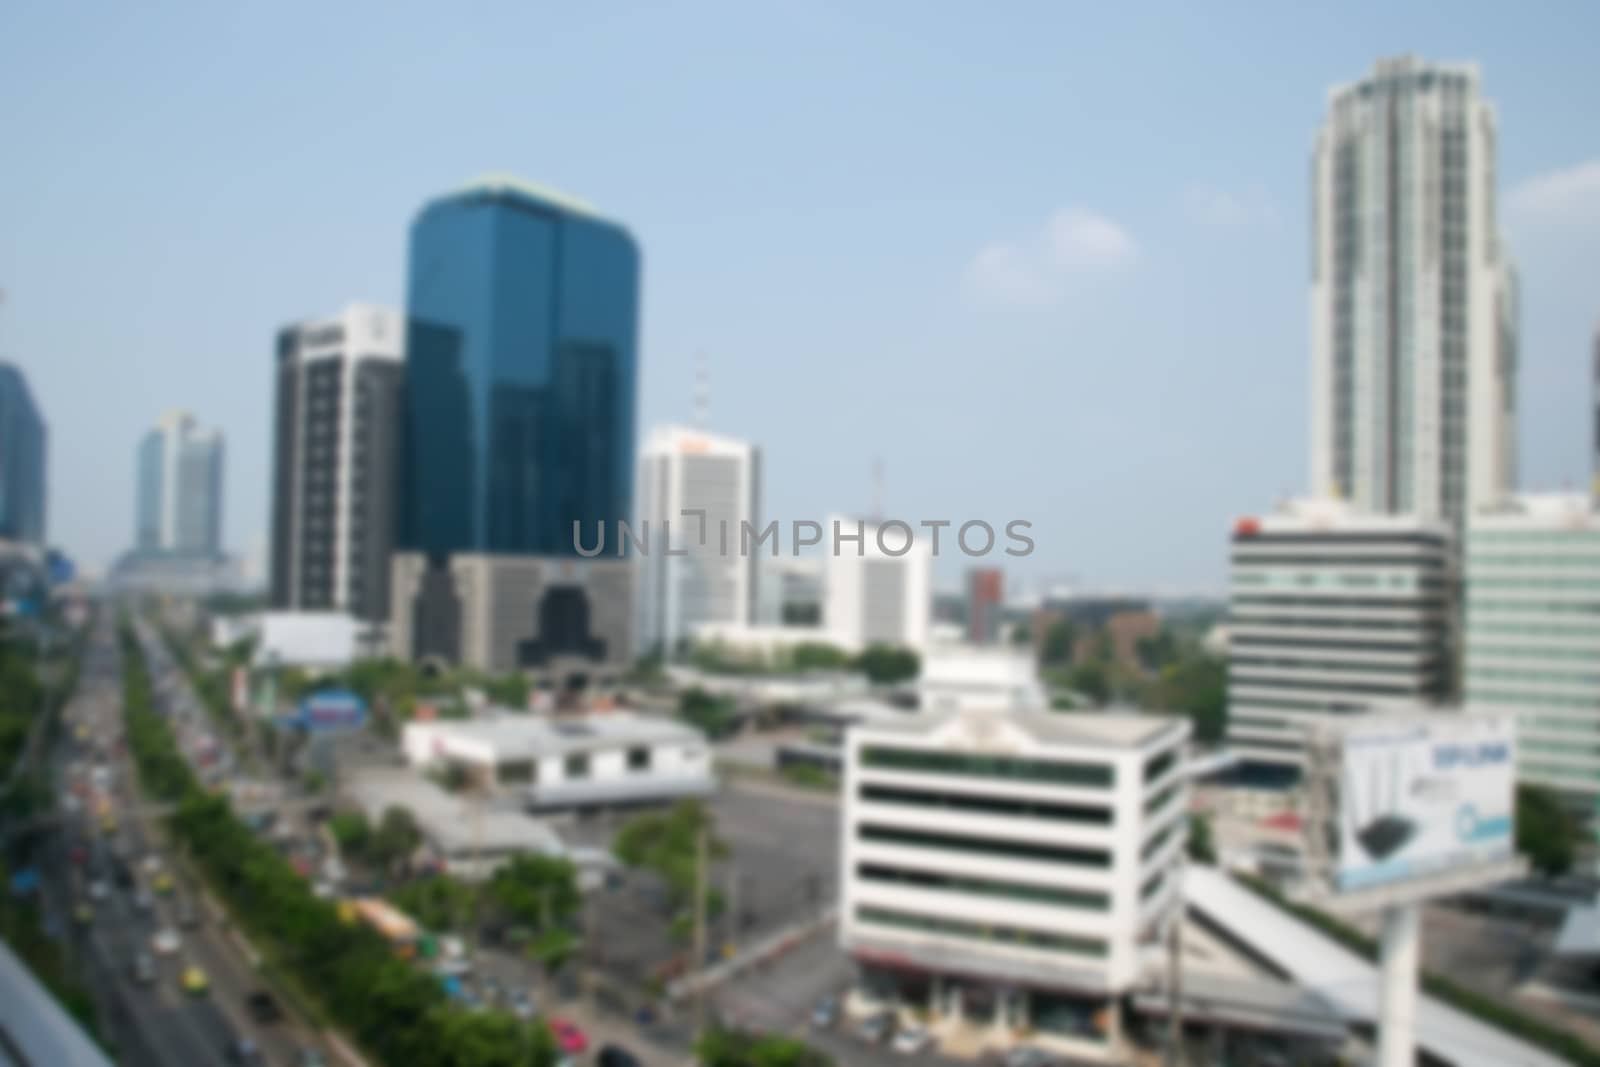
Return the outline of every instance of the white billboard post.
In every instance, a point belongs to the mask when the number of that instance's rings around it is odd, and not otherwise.
[[[1414,1027],[1420,947],[1420,905],[1428,900],[1521,876],[1527,865],[1514,852],[1515,732],[1510,719],[1437,712],[1409,714],[1378,714],[1322,724],[1313,732],[1306,786],[1309,882],[1305,902],[1346,914],[1382,913],[1379,1066],[1412,1067],[1415,1053]]]

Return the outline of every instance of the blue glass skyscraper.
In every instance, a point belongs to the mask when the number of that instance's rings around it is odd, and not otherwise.
[[[44,543],[46,527],[46,464],[47,430],[22,371],[12,364],[0,362],[0,538],[38,544]]]
[[[609,529],[631,515],[635,429],[640,256],[626,229],[569,200],[510,179],[490,177],[426,205],[411,228],[407,310],[406,376],[401,467],[399,546],[437,561],[455,553],[574,557],[573,521],[581,522],[591,541],[597,521]]]

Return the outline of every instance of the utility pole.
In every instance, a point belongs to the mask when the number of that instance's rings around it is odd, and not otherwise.
[[[728,931],[727,942],[728,946],[737,946],[742,931],[739,908],[739,890],[740,880],[737,865],[730,864],[728,873],[727,926]]]
[[[707,865],[709,846],[709,830],[703,823],[697,831],[694,900],[694,933],[693,940],[695,988],[694,998],[695,1036],[697,1040],[705,1028],[705,987]]]

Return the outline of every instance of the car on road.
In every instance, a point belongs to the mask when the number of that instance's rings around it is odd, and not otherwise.
[[[209,978],[203,969],[194,965],[190,965],[183,970],[180,980],[180,984],[183,991],[192,995],[201,995],[209,991]]]
[[[257,1067],[264,1064],[265,1060],[256,1044],[251,1038],[241,1036],[230,1040],[224,1050],[226,1063],[242,1067]]]
[[[87,894],[90,900],[98,902],[106,899],[110,893],[110,886],[103,880],[96,878],[90,882],[87,888]]]
[[[893,1035],[896,1020],[893,1012],[883,1011],[871,1015],[861,1022],[857,1029],[856,1034],[861,1041],[870,1044],[882,1043]]]
[[[153,898],[149,891],[141,888],[135,891],[133,898],[133,903],[136,909],[141,912],[149,912],[153,909],[154,903]]]
[[[811,1014],[811,1025],[818,1029],[830,1029],[837,1023],[839,1015],[839,1000],[833,996],[827,996],[818,1001]]]
[[[562,1017],[554,1017],[549,1020],[548,1026],[560,1049],[566,1053],[584,1053],[588,1046],[587,1034],[574,1023]]]
[[[178,903],[176,910],[176,921],[179,927],[185,929],[191,929],[199,925],[199,915],[193,903],[187,900],[183,900]]]
[[[159,871],[152,880],[152,888],[156,893],[164,895],[171,894],[174,889],[174,882],[172,876],[167,871]]]
[[[538,1014],[536,1005],[526,992],[519,990],[513,990],[508,996],[507,1007],[519,1020],[530,1021]]]
[[[177,931],[169,927],[164,927],[153,934],[151,938],[151,951],[159,956],[169,956],[174,955],[181,949],[181,938]]]
[[[909,1055],[919,1054],[928,1049],[932,1043],[932,1036],[925,1027],[915,1025],[900,1029],[895,1035],[891,1044],[892,1049],[897,1053]]]
[[[133,958],[130,965],[130,973],[133,980],[141,986],[147,986],[153,984],[156,979],[156,970],[153,957],[148,952],[140,951]]]
[[[79,902],[73,909],[73,920],[80,926],[87,926],[93,923],[94,917],[94,910],[91,905],[86,902]]]
[[[642,1067],[641,1061],[629,1051],[617,1045],[606,1045],[600,1049],[596,1062],[598,1067]]]
[[[323,1054],[315,1048],[302,1047],[296,1050],[293,1062],[294,1067],[327,1067],[327,1061]]]
[[[254,990],[246,996],[246,1006],[253,1020],[258,1024],[272,1024],[282,1019],[282,1012],[275,998],[267,990]]]

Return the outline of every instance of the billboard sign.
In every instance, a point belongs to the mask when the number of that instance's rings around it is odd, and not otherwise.
[[[303,699],[295,712],[289,717],[287,725],[304,730],[309,733],[329,733],[355,730],[364,725],[366,718],[366,705],[356,693],[342,689],[328,689],[313,693]]]
[[[1385,720],[1379,717],[1350,725],[1343,735],[1338,834],[1337,887],[1342,892],[1365,889],[1512,859],[1514,853],[1514,792],[1515,750],[1513,725],[1504,719],[1457,716],[1427,716]]]

